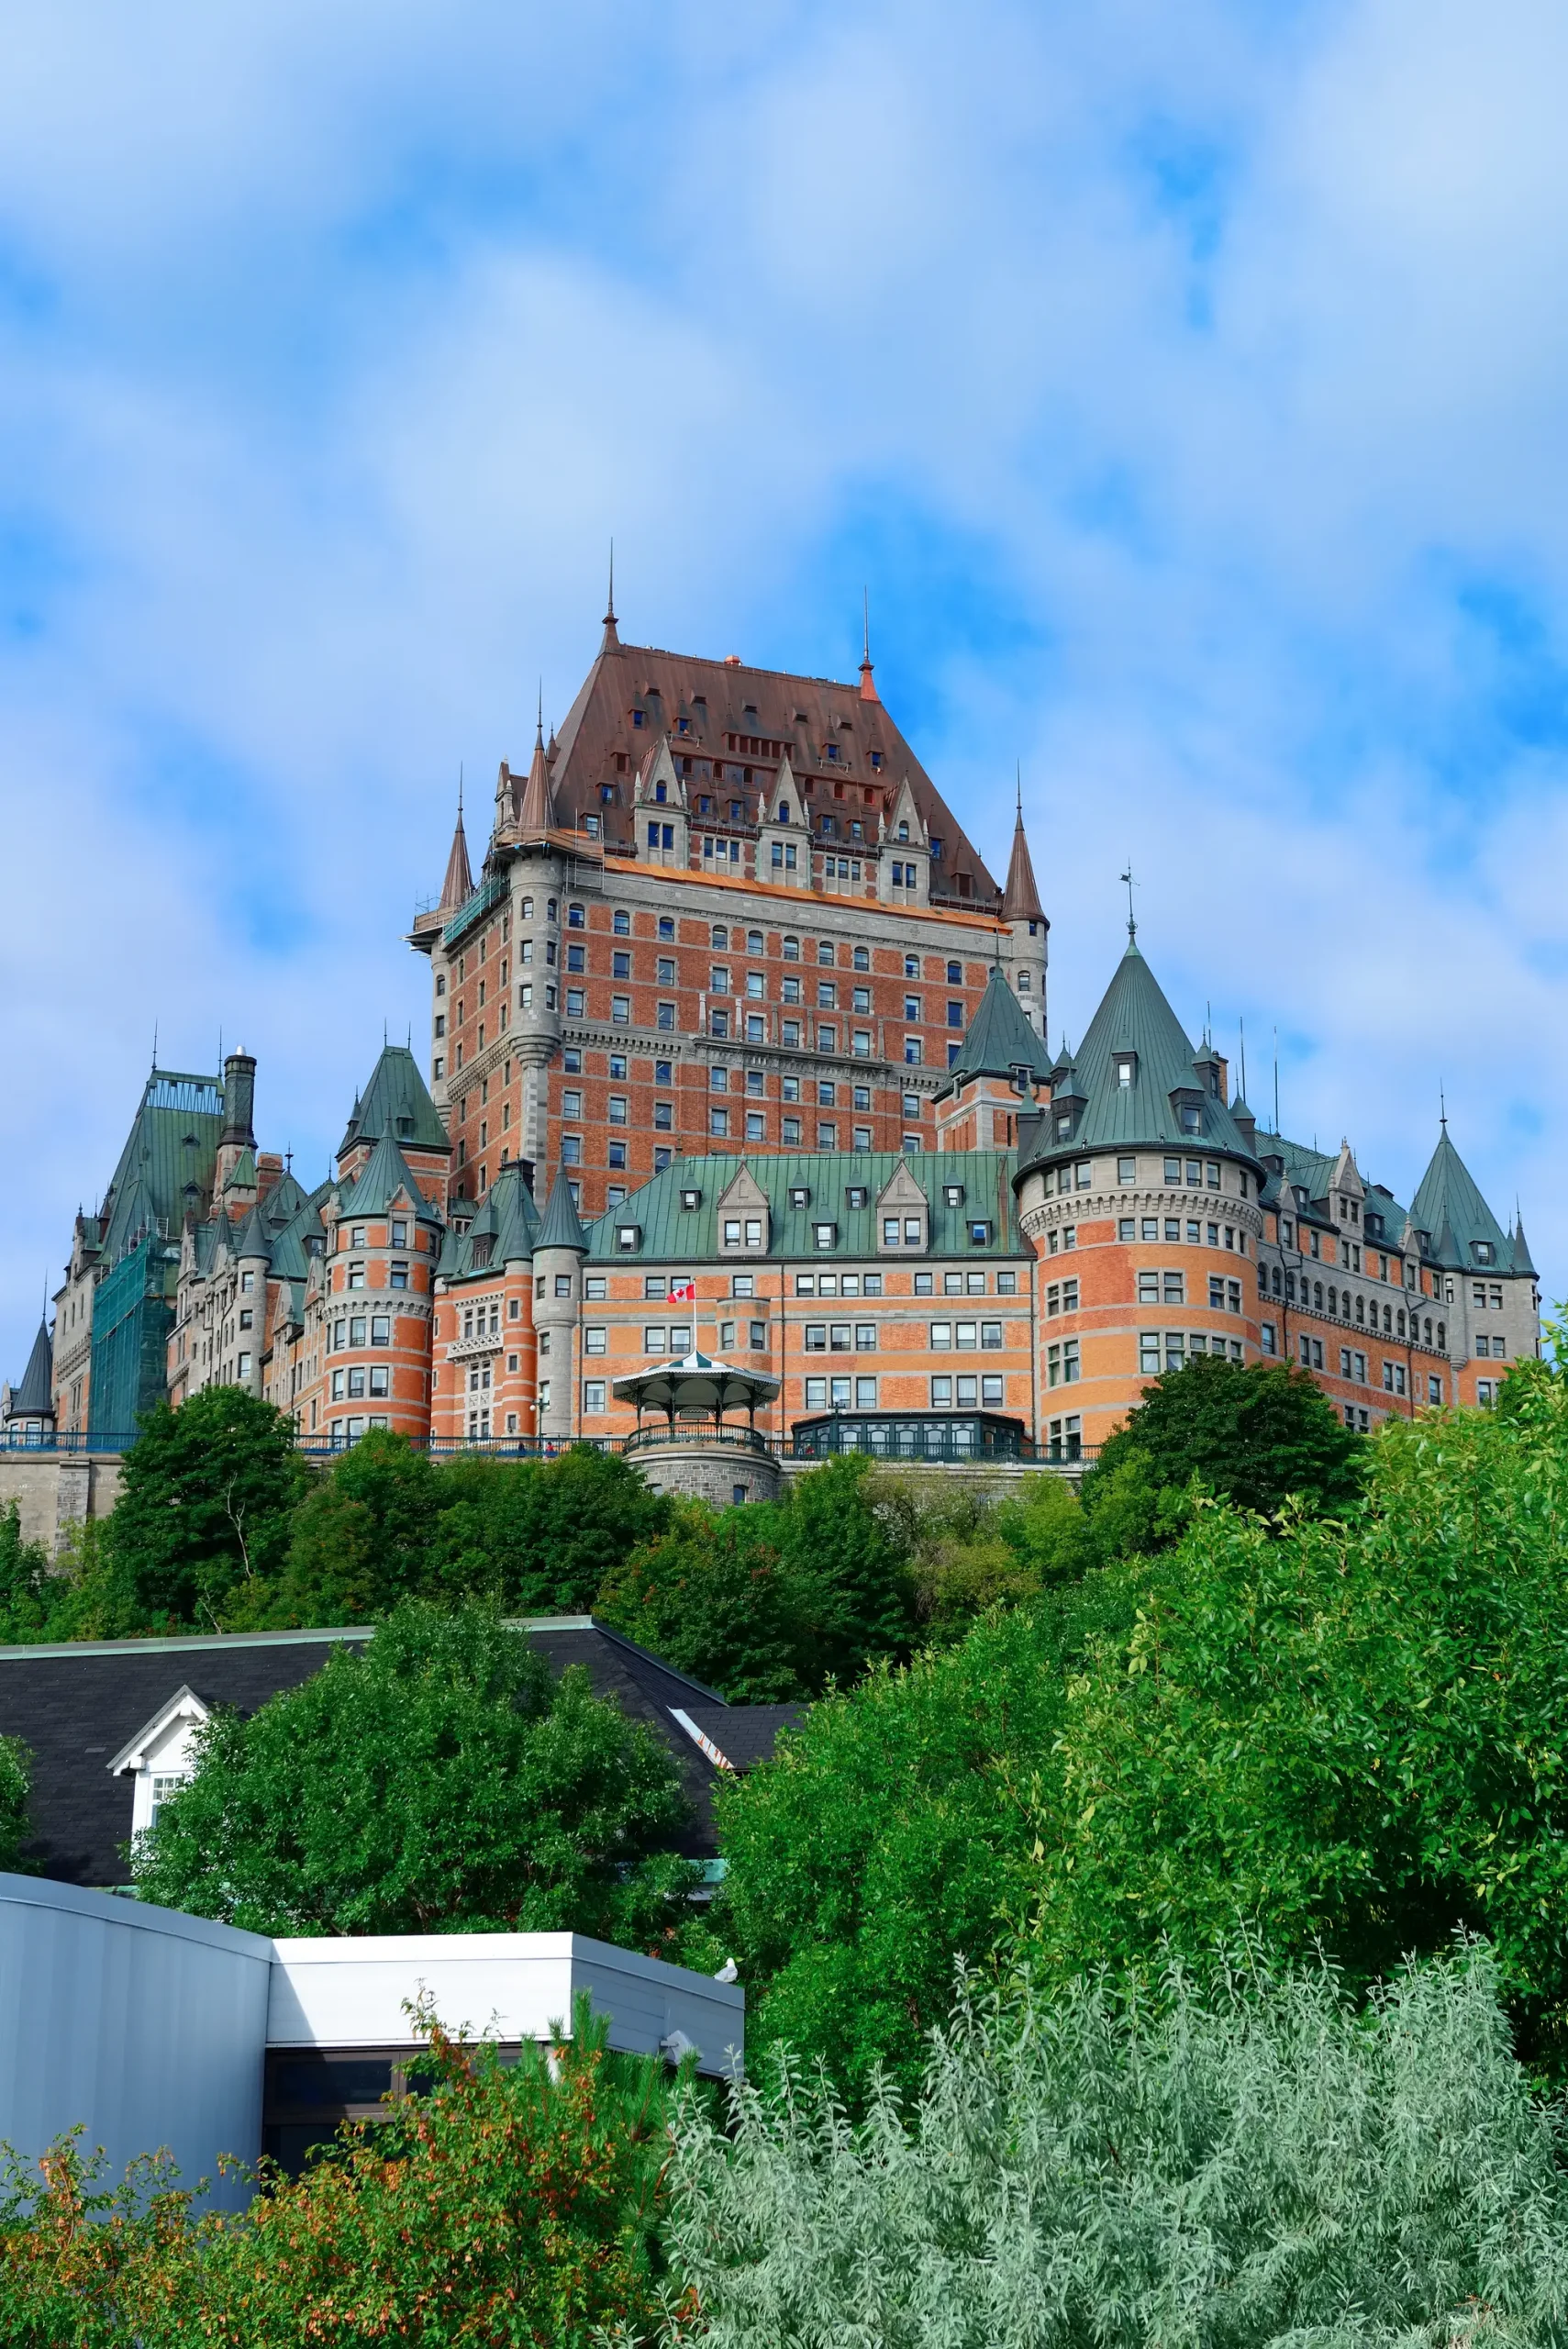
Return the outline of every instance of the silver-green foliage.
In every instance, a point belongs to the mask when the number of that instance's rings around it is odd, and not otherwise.
[[[950,2027],[935,2037],[922,2093],[908,2113],[885,2091],[852,2126],[820,2079],[784,2061],[766,2086],[734,2089],[728,2136],[691,2099],[678,2125],[672,2253],[702,2300],[714,2349],[1368,2349],[1381,2343],[1556,2343],[1568,2337],[1568,2203],[1559,2110],[1535,2099],[1513,2056],[1489,1954],[1473,1945],[1410,1971],[1358,2009],[1327,1968],[1271,1976],[1250,1960],[1199,1985],[1174,1969],[1146,2004],[1082,1983],[1048,2002],[1025,1987],[982,2005],[963,1993]]]

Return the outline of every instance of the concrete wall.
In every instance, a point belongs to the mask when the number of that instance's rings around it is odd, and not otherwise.
[[[213,1922],[50,1881],[0,1874],[0,2136],[31,2163],[57,2138],[81,2123],[84,2148],[103,2147],[112,2179],[140,2154],[167,2146],[189,2188],[207,2176],[217,2206],[242,2208],[250,2197],[241,2182],[217,2180],[217,2156],[227,2152],[253,2161],[261,2143],[262,2070],[273,1945],[267,1940]]]
[[[0,1513],[14,1501],[18,1506],[24,1540],[41,1542],[54,1555],[62,1550],[72,1530],[89,1519],[102,1518],[112,1509],[120,1487],[122,1464],[119,1454],[85,1453],[65,1454],[0,1446]]]

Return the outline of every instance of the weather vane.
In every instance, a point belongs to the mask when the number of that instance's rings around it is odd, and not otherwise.
[[[1128,867],[1119,877],[1129,891],[1129,939],[1136,937],[1136,923],[1133,895],[1135,885],[1133,870],[1129,860]]]

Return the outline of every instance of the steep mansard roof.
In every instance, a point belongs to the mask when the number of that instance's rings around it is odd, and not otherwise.
[[[376,1141],[387,1134],[404,1147],[447,1152],[451,1146],[411,1050],[385,1044],[362,1096],[357,1101],[339,1152],[339,1158],[357,1143]]]
[[[667,731],[674,751],[753,769],[751,790],[739,795],[726,774],[723,796],[743,796],[751,821],[784,753],[800,783],[814,775],[819,794],[844,785],[846,807],[852,788],[862,818],[890,806],[906,777],[926,829],[943,841],[943,855],[932,863],[932,891],[937,896],[991,903],[997,889],[982,859],[873,688],[840,683],[621,643],[613,624],[562,727],[549,780],[557,823],[575,830],[588,812],[604,821],[606,845],[613,854],[633,847],[630,781],[650,746]],[[601,808],[600,785],[621,783],[621,805]],[[615,766],[617,752],[628,762],[624,774]],[[876,805],[868,810],[862,795],[871,790]],[[840,756],[827,760],[829,742]]]
[[[1016,1067],[1027,1067],[1038,1082],[1050,1077],[1052,1060],[1042,1039],[1034,1031],[999,968],[994,965],[983,997],[971,1021],[958,1054],[948,1073],[948,1089],[961,1077],[984,1074],[1008,1078]]]
[[[193,1205],[206,1206],[212,1190],[217,1145],[225,1122],[224,1094],[217,1078],[155,1070],[150,1076],[111,1182],[104,1232],[103,1255],[110,1265],[150,1230],[174,1235]]]
[[[878,1198],[900,1169],[906,1170],[928,1202],[930,1254],[971,1257],[978,1262],[1029,1254],[1018,1229],[1012,1186],[1015,1160],[1010,1152],[979,1151],[902,1154],[892,1152],[794,1152],[777,1155],[717,1153],[678,1160],[598,1219],[591,1228],[590,1262],[628,1261],[617,1242],[618,1227],[639,1226],[643,1235],[636,1261],[719,1262],[718,1204],[743,1166],[769,1201],[770,1261],[819,1260],[829,1265],[845,1259],[878,1260]],[[829,1220],[837,1226],[838,1242],[831,1253],[817,1249],[815,1227]],[[971,1245],[970,1225],[977,1220],[988,1224],[991,1235],[983,1246]],[[695,1190],[700,1198],[695,1209],[684,1207],[683,1196]],[[865,1206],[849,1206],[850,1190],[865,1193]],[[790,1193],[804,1188],[807,1205],[791,1206]],[[949,1188],[962,1194],[954,1205],[946,1200]]]
[[[1412,1205],[1411,1215],[1416,1227],[1430,1235],[1434,1260],[1449,1268],[1471,1270],[1479,1263],[1505,1271],[1532,1271],[1520,1226],[1518,1236],[1524,1262],[1515,1264],[1515,1241],[1504,1233],[1449,1137],[1445,1120],[1437,1145]],[[1484,1254],[1476,1255],[1477,1242],[1482,1243]]]
[[[47,1322],[41,1321],[20,1385],[12,1391],[10,1408],[13,1416],[52,1415],[52,1347]]]
[[[451,1281],[485,1275],[511,1262],[530,1262],[540,1233],[540,1218],[519,1163],[513,1161],[501,1168],[467,1231],[450,1227],[437,1269],[441,1277]]]
[[[1230,1109],[1198,1065],[1198,1056],[1132,939],[1075,1054],[1064,1053],[1052,1071],[1053,1098],[1079,1104],[1072,1137],[1057,1138],[1053,1116],[1043,1118],[1030,1163],[1106,1148],[1165,1145],[1184,1149],[1202,1144],[1258,1166],[1256,1154],[1235,1124]],[[1184,1132],[1178,1098],[1181,1094],[1202,1097],[1203,1134]],[[1118,1063],[1132,1054],[1135,1067],[1130,1085],[1119,1082]]]

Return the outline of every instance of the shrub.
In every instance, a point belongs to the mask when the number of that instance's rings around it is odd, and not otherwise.
[[[700,2301],[709,2349],[817,2349],[862,2340],[882,2349],[1145,2349],[1149,2343],[1185,2343],[1192,2349],[1261,2349],[1282,2341],[1335,2349],[1398,2343],[1557,2343],[1568,2315],[1568,2197],[1560,2113],[1534,2101],[1511,2052],[1488,1956],[1475,1946],[1405,1976],[1359,2010],[1327,1969],[1270,1976],[1254,1958],[1198,1986],[1174,1968],[1147,2003],[1080,1980],[1048,2003],[1028,1987],[961,2006],[933,2042],[921,2088],[908,2110],[884,2086],[853,2126],[820,2074],[781,2057],[767,2084],[735,2088],[728,2133],[693,2102],[679,2116],[670,2240],[673,2257]]]

